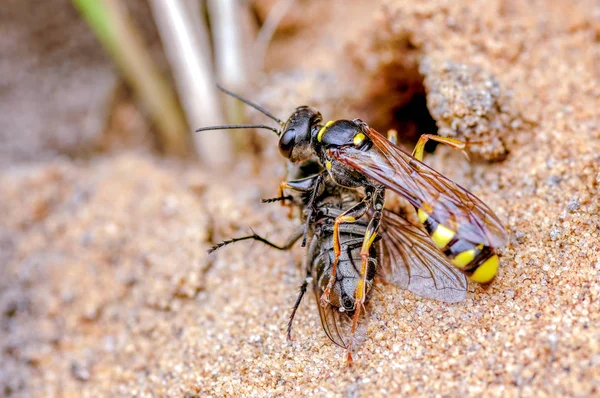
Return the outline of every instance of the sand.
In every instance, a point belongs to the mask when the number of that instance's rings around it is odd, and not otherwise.
[[[303,276],[301,247],[283,254],[256,243],[240,243],[208,256],[205,251],[215,242],[248,233],[251,228],[281,243],[297,224],[280,205],[260,205],[260,198],[274,196],[285,169],[272,135],[263,135],[267,149],[261,157],[243,156],[226,176],[203,170],[199,164],[178,162],[136,152],[101,156],[88,160],[58,159],[40,163],[16,163],[0,172],[0,396],[378,396],[597,396],[600,392],[600,102],[600,9],[593,1],[534,3],[519,0],[478,2],[386,1],[356,25],[366,33],[350,38],[322,68],[330,75],[346,66],[340,83],[360,72],[354,91],[341,83],[320,96],[307,88],[320,86],[291,74],[270,77],[286,83],[256,93],[280,116],[302,101],[338,100],[323,109],[338,118],[345,107],[359,107],[361,97],[382,98],[386,84],[368,86],[375,75],[396,83],[404,78],[418,90],[439,94],[426,100],[442,132],[450,126],[464,126],[455,134],[465,139],[493,139],[491,144],[468,161],[460,154],[440,147],[425,161],[468,188],[492,208],[508,229],[511,242],[500,250],[502,266],[498,278],[488,289],[471,283],[466,301],[450,305],[424,299],[383,283],[372,299],[367,341],[356,352],[354,366],[347,368],[344,351],[330,342],[322,332],[314,298],[308,295],[297,316],[291,344],[284,339],[287,318]],[[466,72],[468,85],[456,81],[456,73],[439,73],[444,62]],[[392,65],[419,68],[424,79],[402,72],[394,77]],[[295,96],[273,97],[279,87],[296,87]],[[399,95],[395,104],[380,104],[390,110],[405,101]],[[479,121],[480,129],[470,128],[469,118]],[[372,114],[376,123],[385,124],[385,118]],[[372,111],[363,107],[365,121]],[[310,34],[299,28],[297,35]]]

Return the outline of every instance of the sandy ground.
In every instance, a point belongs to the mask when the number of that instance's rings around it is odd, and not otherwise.
[[[510,245],[500,250],[502,265],[498,279],[487,289],[471,284],[466,301],[450,305],[422,299],[392,286],[380,285],[371,305],[368,339],[357,351],[353,368],[346,367],[345,352],[329,342],[321,329],[315,301],[310,296],[299,309],[292,344],[286,342],[284,330],[302,275],[302,248],[284,254],[250,242],[226,248],[210,257],[205,253],[213,242],[247,233],[250,227],[282,243],[296,224],[279,205],[260,205],[260,197],[273,197],[285,169],[277,155],[275,137],[263,136],[272,146],[257,165],[256,159],[241,159],[228,177],[218,177],[193,164],[183,164],[133,152],[85,161],[63,160],[34,164],[15,164],[0,173],[0,395],[7,396],[379,396],[388,394],[432,396],[596,396],[600,394],[600,74],[600,9],[595,2],[459,1],[386,1],[384,11],[364,16],[372,30],[348,46],[374,55],[359,63],[355,52],[333,63],[328,73],[346,63],[369,79],[410,57],[426,78],[419,84],[437,96],[426,100],[441,130],[455,125],[457,136],[470,139],[500,137],[478,155],[493,159],[507,148],[508,158],[500,162],[466,161],[461,155],[441,148],[425,160],[467,187],[494,209],[509,231]],[[339,87],[340,98],[355,101],[367,84],[359,82],[355,93]],[[284,114],[292,98],[271,99],[275,111]],[[476,120],[481,129],[470,128],[469,120]]]

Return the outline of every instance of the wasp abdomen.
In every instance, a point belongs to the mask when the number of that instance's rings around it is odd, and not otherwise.
[[[456,231],[440,223],[432,217],[420,207],[417,211],[418,218],[425,228],[438,248],[444,252],[454,266],[458,268],[467,275],[470,280],[479,283],[488,283],[492,281],[496,275],[499,267],[499,259],[493,248],[480,243],[474,243],[457,237]]]

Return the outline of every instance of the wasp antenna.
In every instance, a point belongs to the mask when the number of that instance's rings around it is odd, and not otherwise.
[[[265,125],[249,124],[239,124],[237,125],[229,125],[211,126],[199,128],[194,131],[197,132],[213,130],[234,129],[257,128],[262,129],[266,129],[275,132],[279,137],[280,131],[273,127]]]
[[[284,125],[284,122],[278,118],[273,115],[269,112],[260,106],[244,98],[239,95],[232,92],[217,84],[217,86],[220,90],[229,95],[243,102],[262,113],[273,120],[277,122],[282,126]]]

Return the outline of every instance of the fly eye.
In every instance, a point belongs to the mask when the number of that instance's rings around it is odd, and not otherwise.
[[[290,158],[293,147],[294,147],[296,134],[294,129],[289,129],[284,132],[279,141],[279,150],[282,155],[287,158]]]

